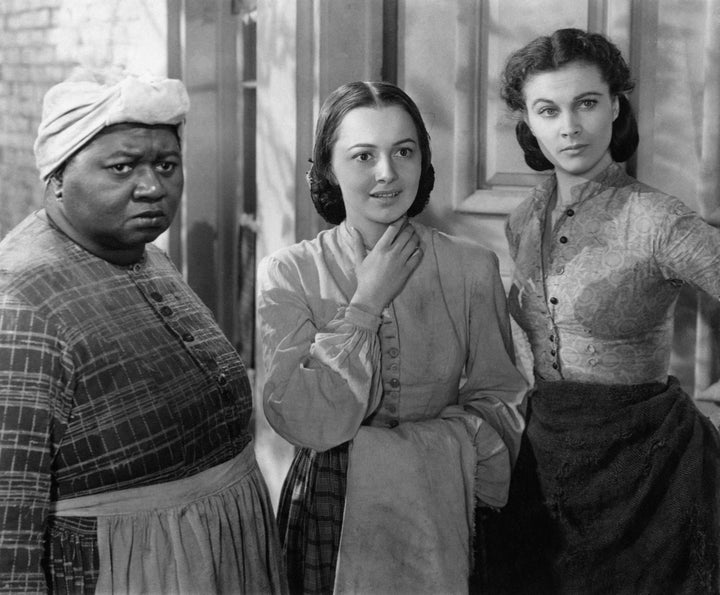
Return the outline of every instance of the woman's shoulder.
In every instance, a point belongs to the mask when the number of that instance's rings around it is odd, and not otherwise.
[[[685,215],[693,213],[692,209],[685,204],[681,199],[634,178],[628,176],[628,184],[622,188],[623,193],[631,208],[641,214],[650,215],[656,214],[660,217],[678,215]]]
[[[318,259],[327,259],[329,254],[334,252],[338,249],[337,226],[330,229],[321,231],[315,238],[298,242],[278,249],[263,257],[258,264],[258,272],[263,275],[278,275],[287,276],[293,270],[296,275],[309,268],[314,268]]]
[[[431,236],[434,248],[438,258],[451,259],[460,271],[464,267],[470,267],[476,269],[497,267],[498,258],[495,252],[482,245],[477,241],[469,238],[449,234],[433,228],[427,228]]]

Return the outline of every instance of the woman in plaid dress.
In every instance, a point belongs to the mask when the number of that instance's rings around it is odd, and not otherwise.
[[[35,150],[41,176],[46,183],[46,207],[26,218],[0,244],[0,588],[1,592],[104,593],[148,593],[285,592],[275,523],[265,484],[255,461],[249,425],[252,408],[251,390],[244,365],[205,307],[164,254],[150,243],[168,228],[181,198],[183,179],[179,130],[189,106],[182,82],[113,73],[80,72],[48,91]]]

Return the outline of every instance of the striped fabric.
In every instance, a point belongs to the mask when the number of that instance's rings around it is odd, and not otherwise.
[[[251,390],[242,361],[214,321],[211,313],[187,286],[166,255],[149,245],[144,260],[130,267],[116,266],[89,254],[52,227],[41,212],[28,217],[0,243],[0,591],[44,591],[47,579],[55,592],[92,592],[97,572],[97,558],[93,519],[48,519],[49,501],[162,482],[189,476],[236,456],[250,441]]]

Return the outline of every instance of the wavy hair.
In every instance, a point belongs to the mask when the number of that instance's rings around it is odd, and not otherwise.
[[[501,96],[510,110],[516,112],[525,112],[524,86],[529,77],[538,73],[555,71],[572,62],[580,62],[595,65],[609,88],[610,95],[619,99],[619,114],[613,123],[610,150],[613,160],[623,162],[630,158],[637,148],[639,141],[637,122],[627,96],[634,87],[629,68],[619,49],[603,35],[572,28],[557,30],[549,36],[538,37],[509,56],[501,80]],[[554,167],[542,152],[536,139],[525,122],[521,119],[516,126],[516,137],[524,153],[525,160],[529,167],[537,171],[545,171]]]
[[[383,107],[396,105],[402,108],[409,114],[415,125],[418,137],[421,155],[421,174],[416,197],[406,214],[411,217],[421,213],[427,204],[434,185],[434,171],[431,160],[430,138],[421,115],[415,103],[402,89],[390,83],[357,81],[342,85],[328,96],[321,107],[316,127],[312,163],[311,167],[306,176],[314,206],[323,219],[332,224],[339,224],[347,217],[341,190],[334,181],[331,164],[332,150],[337,138],[337,131],[347,112],[360,107]]]

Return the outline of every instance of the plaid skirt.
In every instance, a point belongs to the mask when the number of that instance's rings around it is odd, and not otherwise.
[[[299,449],[296,453],[282,488],[277,516],[280,533],[281,545],[286,564],[290,594],[329,594],[333,592],[336,564],[340,541],[345,501],[349,442],[320,453],[309,449]]]
[[[676,379],[670,378],[668,385],[602,386],[564,381],[539,383],[530,395],[526,431],[512,479],[508,504],[496,518],[488,520],[488,569],[493,576],[487,593],[644,594],[666,593],[696,595],[718,594],[720,462],[720,439],[715,428],[680,387]]]

